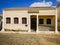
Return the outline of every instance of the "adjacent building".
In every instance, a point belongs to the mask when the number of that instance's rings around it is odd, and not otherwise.
[[[60,4],[57,5],[58,15],[57,14],[58,17],[58,31],[60,31]]]

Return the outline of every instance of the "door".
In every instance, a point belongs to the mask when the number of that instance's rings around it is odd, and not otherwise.
[[[37,25],[36,26],[37,22],[36,24],[37,21],[36,16],[35,18],[31,18],[31,29],[34,31],[36,31]]]

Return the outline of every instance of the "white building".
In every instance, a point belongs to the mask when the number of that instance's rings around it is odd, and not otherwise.
[[[1,31],[14,31],[12,30],[17,31],[31,32],[38,32],[43,31],[43,32],[47,31],[52,32],[53,31],[54,32],[58,32],[57,27],[57,8],[52,6],[52,3],[51,2],[47,2],[43,1],[44,2],[34,2],[34,3],[30,5],[30,7],[14,8],[9,8],[3,9],[3,30]]]

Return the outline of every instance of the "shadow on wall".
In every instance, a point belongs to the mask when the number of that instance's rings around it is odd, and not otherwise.
[[[0,22],[0,32],[2,29],[2,22]]]
[[[60,31],[60,22],[58,22],[58,31]]]
[[[0,16],[0,32],[2,29],[2,16]]]

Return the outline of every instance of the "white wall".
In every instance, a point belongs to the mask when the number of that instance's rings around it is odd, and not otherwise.
[[[51,9],[49,10],[39,10],[39,15],[56,15],[55,11],[57,11],[55,9]]]
[[[22,17],[26,17],[27,19],[27,25],[28,23],[28,15],[27,10],[4,10],[5,14],[4,12],[4,28],[7,29],[13,29],[17,30],[15,29],[20,30],[28,30],[28,27],[25,26],[25,24],[22,24]],[[10,17],[11,19],[11,24],[6,24],[6,17]],[[14,24],[14,17],[18,17],[19,19],[19,24]]]

